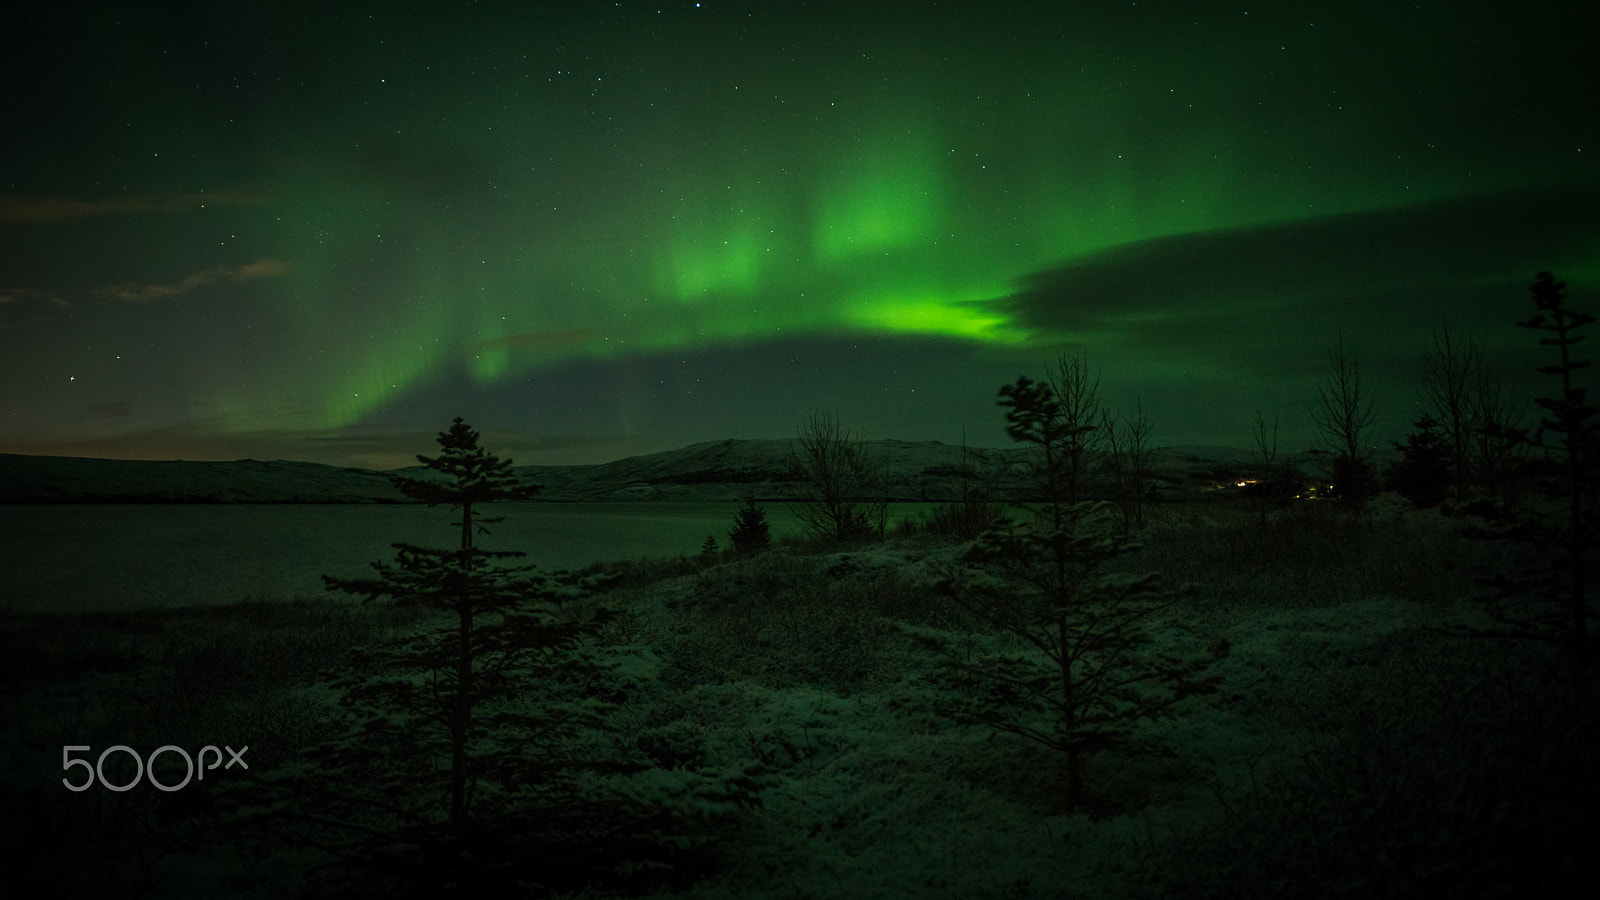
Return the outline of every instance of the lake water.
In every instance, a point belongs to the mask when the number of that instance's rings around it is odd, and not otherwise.
[[[0,609],[31,611],[117,610],[223,604],[250,598],[269,600],[326,596],[320,576],[365,577],[373,574],[368,562],[394,560],[390,543],[401,541],[431,547],[456,547],[460,538],[447,507],[395,505],[0,505]],[[523,551],[529,556],[519,561],[550,569],[576,568],[595,562],[695,554],[709,534],[725,547],[738,503],[607,503],[494,504],[486,512],[506,519],[477,541],[482,549]],[[798,526],[784,503],[765,504],[774,539],[798,532]],[[894,504],[890,521],[926,508],[929,504]]]

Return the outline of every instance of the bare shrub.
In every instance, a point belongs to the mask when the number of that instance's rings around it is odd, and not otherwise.
[[[843,428],[835,414],[818,412],[810,416],[800,425],[794,447],[794,468],[802,473],[813,495],[812,502],[793,504],[791,509],[807,534],[819,538],[842,541],[875,537],[882,539],[886,524],[887,502],[880,497],[880,471],[859,434],[852,435]]]

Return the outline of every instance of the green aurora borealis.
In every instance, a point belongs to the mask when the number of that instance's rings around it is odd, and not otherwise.
[[[1003,444],[993,389],[1020,374],[1039,375],[1059,348],[1086,347],[1108,400],[1151,407],[1160,443],[1244,444],[1252,409],[1282,415],[1288,444],[1304,443],[1324,351],[1345,332],[1380,389],[1385,439],[1399,439],[1412,413],[1416,353],[1443,316],[1472,329],[1519,372],[1526,283],[1549,268],[1591,302],[1600,279],[1600,17],[1592,3],[1362,3],[822,3],[522,4],[175,4],[29,13],[3,37],[9,95],[0,206],[0,451],[187,458],[283,457],[365,465],[401,464],[459,413],[524,463],[597,461],[724,437],[784,437],[812,409],[832,409],[868,436]]]

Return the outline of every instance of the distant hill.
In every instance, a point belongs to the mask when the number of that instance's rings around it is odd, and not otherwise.
[[[678,450],[640,456],[592,466],[518,466],[515,471],[543,487],[540,497],[552,500],[665,500],[732,501],[753,493],[758,499],[800,499],[807,496],[801,474],[792,460],[792,440],[726,440],[695,444]],[[868,441],[871,454],[886,474],[883,495],[898,500],[930,499],[927,495],[931,485],[961,462],[961,448],[939,442]],[[1026,460],[1022,450],[971,449],[977,466],[1000,470]]]
[[[0,454],[0,503],[345,503],[400,502],[405,499],[381,472],[292,461],[146,461]]]
[[[137,461],[0,454],[0,503],[406,503],[384,472],[290,461]],[[595,465],[514,467],[517,474],[544,487],[539,498],[551,501],[733,501],[751,493],[763,500],[802,499],[807,493],[791,459],[791,440],[734,440],[729,439]],[[954,496],[953,477],[962,462],[963,448],[940,442],[869,441],[869,449],[884,471],[883,497],[896,500],[945,500]],[[1156,449],[1151,456],[1152,481],[1163,494],[1174,498],[1198,494],[1249,472],[1249,454],[1228,448],[1176,447]],[[983,483],[1000,496],[1014,496],[1028,489],[1026,448],[970,448],[967,452]],[[427,471],[419,466],[397,471],[418,478]]]

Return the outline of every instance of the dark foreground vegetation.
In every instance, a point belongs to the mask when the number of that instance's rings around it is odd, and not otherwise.
[[[931,896],[1074,897],[1486,896],[1498,889],[1561,883],[1594,849],[1597,747],[1592,715],[1576,713],[1559,652],[1535,642],[1442,635],[1431,627],[1480,621],[1473,579],[1516,571],[1519,550],[1462,536],[1459,522],[1434,513],[1373,510],[1358,518],[1315,502],[1275,513],[1264,531],[1248,502],[1152,510],[1143,549],[1123,559],[1124,569],[1200,583],[1193,595],[1152,624],[1160,643],[1212,654],[1221,689],[1136,732],[1145,750],[1089,757],[1082,802],[1069,805],[1066,769],[1048,748],[991,728],[947,722],[928,704],[942,667],[898,626],[940,631],[980,652],[1016,639],[971,617],[927,582],[960,546],[942,537],[908,534],[883,544],[780,546],[754,556],[696,557],[616,566],[617,587],[570,610],[577,619],[602,603],[615,612],[595,641],[619,667],[605,726],[612,754],[686,772],[761,764],[767,783],[758,806],[731,813],[715,843],[677,860],[674,878],[594,886],[639,895],[678,886],[699,897]],[[65,745],[142,747],[247,744],[252,773],[291,764],[338,730],[330,673],[347,672],[355,652],[437,622],[437,611],[317,599],[295,604],[255,604],[135,615],[13,618],[4,623],[5,698],[8,882],[52,886],[64,896],[310,896],[352,889],[329,875],[339,858],[296,841],[296,828],[240,812],[226,789],[238,768],[167,794],[143,784],[125,792],[65,790],[58,752]]]

